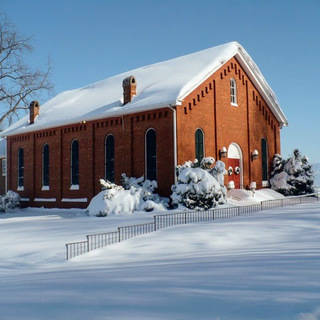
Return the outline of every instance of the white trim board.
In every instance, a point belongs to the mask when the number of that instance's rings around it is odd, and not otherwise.
[[[65,202],[88,202],[88,199],[86,198],[62,198],[62,200],[60,201]]]
[[[36,202],[56,202],[56,198],[34,198],[33,201]]]

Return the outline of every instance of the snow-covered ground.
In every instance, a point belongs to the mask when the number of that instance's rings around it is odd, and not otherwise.
[[[0,320],[17,319],[31,320],[44,319],[199,319],[266,319],[315,320],[320,318],[320,203],[278,209],[247,217],[174,227],[119,243],[106,248],[94,251],[69,261],[64,261],[64,242],[81,240],[85,234],[99,231],[114,230],[117,225],[132,223],[131,219],[146,221],[151,214],[135,215],[131,217],[111,216],[107,218],[86,217],[80,209],[64,213],[60,210],[29,209],[13,215],[0,215],[0,316]]]

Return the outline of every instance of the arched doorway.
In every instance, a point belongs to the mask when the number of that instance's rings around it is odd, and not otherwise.
[[[228,148],[228,152],[227,154],[228,156],[226,169],[228,170],[228,182],[234,181],[234,188],[239,189],[243,188],[243,160],[242,153],[241,149],[239,145],[235,143],[231,143]]]

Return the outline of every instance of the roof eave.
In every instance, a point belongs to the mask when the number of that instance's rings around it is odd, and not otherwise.
[[[261,94],[273,113],[276,117],[280,124],[280,127],[286,126],[288,125],[288,121],[277,101],[273,98],[274,93],[271,90],[268,84],[263,83],[259,78],[258,74],[248,63],[248,57],[246,53],[240,50],[235,54],[235,57],[241,65],[253,83]]]
[[[46,126],[46,125],[40,127],[34,126],[36,127],[29,127],[18,128],[11,130],[4,134],[0,132],[0,137],[8,137],[17,135],[22,134],[26,134],[38,131],[46,130],[58,127],[63,127],[73,125],[77,123],[81,123],[83,121],[89,122],[104,119],[129,115],[142,112],[146,112],[154,110],[167,108],[170,107],[174,107],[178,104],[174,101],[169,102],[162,104],[155,104],[151,106],[145,107],[126,108],[126,109],[122,111],[118,110],[105,116],[96,117],[88,118],[78,119],[79,121],[70,122],[59,125],[55,123]]]

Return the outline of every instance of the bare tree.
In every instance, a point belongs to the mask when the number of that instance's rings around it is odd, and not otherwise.
[[[26,54],[32,52],[31,38],[23,37],[17,33],[14,26],[7,20],[5,15],[0,13],[0,127],[3,127],[5,122],[11,124],[13,120],[18,118],[21,114],[21,110],[26,110],[31,100],[43,92],[52,89],[52,85],[49,79],[49,76],[51,71],[49,62],[45,70],[35,70],[25,63]]]

